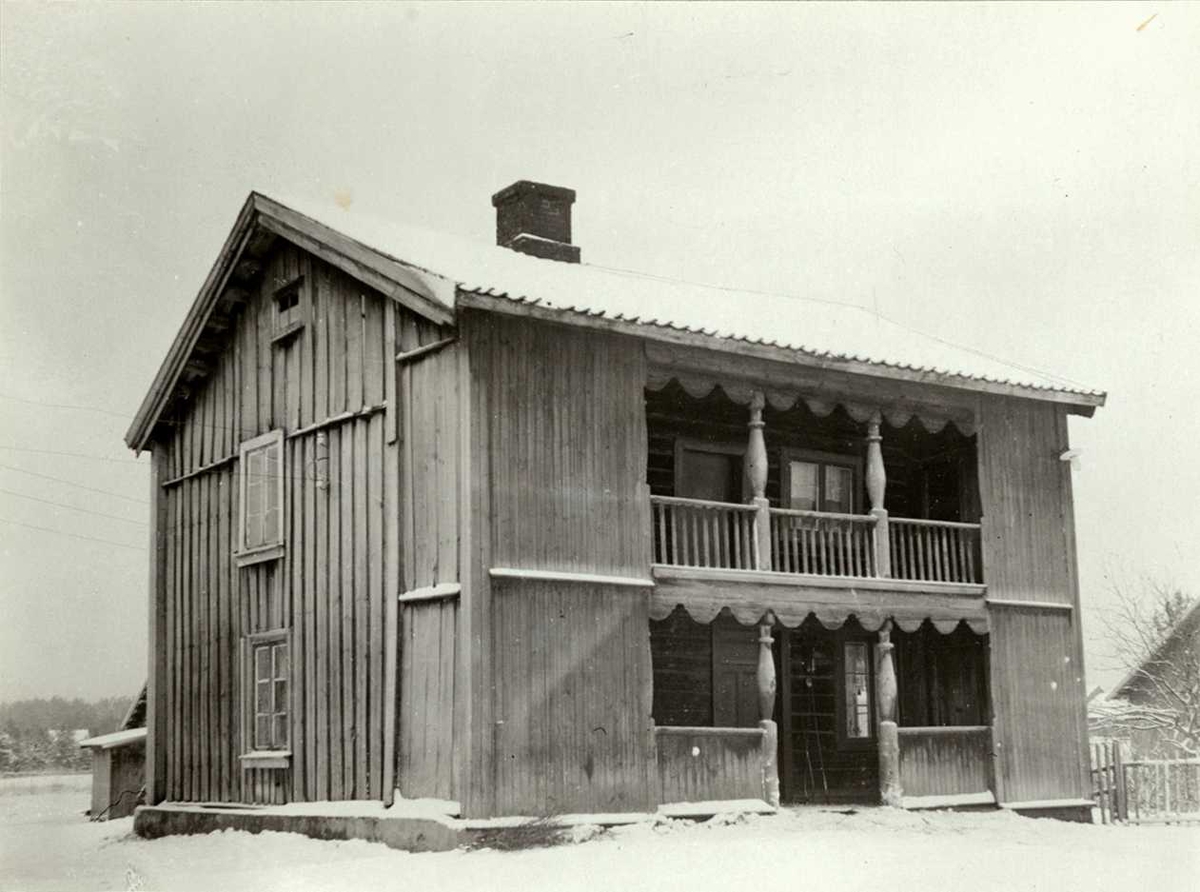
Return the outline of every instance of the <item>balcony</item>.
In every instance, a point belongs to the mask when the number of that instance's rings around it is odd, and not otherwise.
[[[806,576],[902,580],[919,582],[980,584],[980,524],[888,517],[883,511],[865,515],[793,510],[665,496],[651,496],[654,537],[653,560],[656,566],[770,572]]]

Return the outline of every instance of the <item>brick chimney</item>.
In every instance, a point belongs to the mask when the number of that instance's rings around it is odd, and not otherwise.
[[[580,262],[580,248],[571,244],[571,207],[575,199],[575,191],[522,179],[492,195],[492,203],[496,210],[497,245],[540,258],[575,263]]]

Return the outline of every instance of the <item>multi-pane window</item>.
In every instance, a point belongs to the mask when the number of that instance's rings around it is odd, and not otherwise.
[[[857,641],[846,641],[843,646],[843,737],[850,740],[865,739],[871,737],[871,695],[870,691],[869,648],[867,642]]]
[[[288,703],[289,655],[286,641],[277,640],[252,644],[254,714],[253,729],[253,750],[286,750],[288,746]]]
[[[850,461],[813,457],[793,457],[786,461],[787,477],[786,486],[787,504],[791,509],[842,513],[853,513],[855,505],[855,492],[856,466]]]
[[[283,447],[282,432],[275,431],[242,444],[240,451],[240,532],[239,553],[264,559],[281,555],[283,539]]]

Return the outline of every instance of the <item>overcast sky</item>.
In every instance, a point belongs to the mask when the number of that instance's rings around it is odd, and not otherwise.
[[[490,194],[519,177],[576,188],[575,236],[586,261],[686,279],[858,303],[947,339],[1109,391],[1109,406],[1070,427],[1083,458],[1074,482],[1090,683],[1112,683],[1097,632],[1113,573],[1154,576],[1200,592],[1200,407],[1200,176],[1200,6],[1180,4],[621,6],[28,5],[2,4],[0,206],[0,698],[131,694],[145,677],[148,463],[125,450],[121,437],[250,189],[329,200],[340,193],[365,212],[488,242],[494,235]]]

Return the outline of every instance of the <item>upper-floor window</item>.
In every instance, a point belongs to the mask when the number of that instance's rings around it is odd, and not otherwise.
[[[283,554],[284,534],[283,485],[284,476],[283,433],[276,430],[242,443],[239,449],[239,534],[238,563],[244,564],[277,558]]]
[[[783,494],[786,506],[790,509],[842,513],[853,513],[857,510],[861,462],[857,458],[837,454],[794,450],[784,450],[782,458],[783,478]]]

